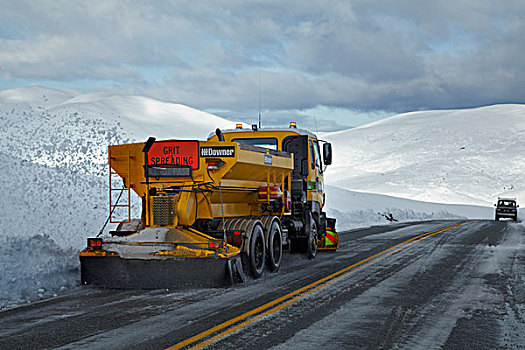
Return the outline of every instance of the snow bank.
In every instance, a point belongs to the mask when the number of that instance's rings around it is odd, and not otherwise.
[[[49,236],[39,235],[28,237],[16,237],[2,235],[0,239],[0,268],[2,272],[0,276],[0,308],[19,303],[53,296],[77,285],[79,276],[78,257],[78,251],[74,249],[61,249]]]
[[[332,186],[326,186],[326,195],[327,201],[326,206],[328,216],[337,218],[337,226],[338,230],[345,230],[354,228],[385,224],[389,224],[393,222],[402,222],[443,219],[492,219],[494,214],[494,209],[490,207],[473,206],[465,205],[455,205],[431,203],[411,200],[382,195],[350,191]],[[390,217],[397,221],[388,220]]]
[[[233,128],[235,123],[185,106],[157,101],[140,96],[82,95],[73,92],[48,89],[36,86],[0,91],[0,161],[3,166],[0,182],[3,192],[0,203],[0,242],[5,242],[0,249],[2,274],[0,281],[0,307],[13,302],[42,298],[75,285],[79,281],[78,264],[78,253],[85,245],[86,238],[96,235],[108,216],[107,145],[147,139],[150,135],[162,138],[185,138],[204,139],[215,127]],[[134,206],[134,215],[138,217],[138,208]]]

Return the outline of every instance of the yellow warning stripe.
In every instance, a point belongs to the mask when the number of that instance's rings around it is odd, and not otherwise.
[[[308,295],[312,294],[353,272],[381,258],[394,253],[397,247],[399,251],[408,247],[402,247],[410,243],[414,243],[448,230],[470,222],[470,221],[452,225],[419,235],[395,245],[327,276],[285,295],[231,319],[180,342],[168,348],[169,350],[180,349],[192,345],[196,349],[205,347],[247,326],[264,317],[274,313],[302,299]]]

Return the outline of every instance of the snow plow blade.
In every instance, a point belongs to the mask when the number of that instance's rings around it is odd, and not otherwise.
[[[244,279],[240,255],[240,251],[237,247],[227,244],[222,240],[211,237],[192,229],[148,228],[123,237],[88,238],[87,248],[80,253],[81,273],[81,283],[94,285],[107,288],[126,289],[154,289],[163,288],[184,289],[198,287],[217,287],[231,285],[238,281],[243,283]]]
[[[230,286],[240,279],[239,274],[242,274],[242,268],[239,272],[240,257],[222,258],[185,258],[156,260],[124,259],[117,256],[98,257],[94,256],[86,256],[80,258],[81,266],[81,283],[107,288],[124,289],[156,289],[160,288],[177,289],[188,289],[200,287],[213,287]]]

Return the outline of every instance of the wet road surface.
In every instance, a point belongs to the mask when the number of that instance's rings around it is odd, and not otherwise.
[[[207,347],[215,349],[248,348],[305,349],[433,349],[488,349],[525,348],[525,226],[507,221],[437,221],[419,223],[401,224],[350,231],[341,234],[341,247],[337,253],[320,252],[313,262],[298,254],[285,254],[281,269],[277,274],[267,273],[260,279],[230,288],[200,289],[185,291],[162,290],[148,291],[129,291],[103,290],[91,287],[80,287],[66,295],[0,312],[0,349],[44,349],[51,348],[74,349],[156,349],[190,347]]]

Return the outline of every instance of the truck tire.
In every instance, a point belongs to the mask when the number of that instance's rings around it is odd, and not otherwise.
[[[254,279],[260,278],[263,274],[266,262],[265,263],[266,253],[263,230],[260,225],[254,225],[250,239],[249,252],[250,271]]]
[[[499,221],[499,219],[498,215],[495,215],[495,221]]]
[[[307,255],[308,259],[314,259],[316,255],[317,251],[317,246],[318,242],[317,241],[318,237],[317,230],[317,226],[315,222],[312,218],[311,222],[310,231],[309,235],[307,239]]]
[[[275,272],[279,269],[282,259],[282,233],[281,228],[278,221],[274,221],[271,225],[269,230],[267,243],[268,247],[267,252],[267,261],[268,267],[270,271]]]

